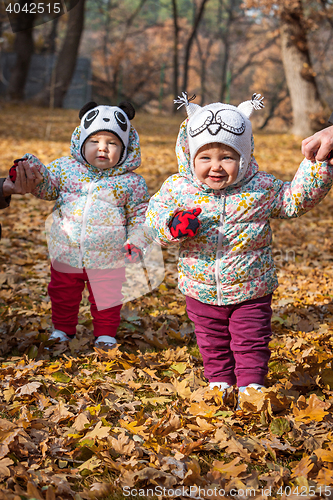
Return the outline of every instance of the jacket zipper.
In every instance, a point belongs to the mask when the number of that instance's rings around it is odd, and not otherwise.
[[[216,257],[215,274],[217,290],[217,297],[218,305],[221,306],[222,304],[221,292],[220,275],[220,263],[222,248],[222,242],[224,231],[225,212],[226,202],[226,198],[225,194],[221,192],[219,197],[223,197],[223,209],[220,218],[218,232],[219,230]]]
[[[88,212],[90,207],[92,196],[92,192],[94,187],[95,181],[92,181],[89,187],[87,198],[87,201],[84,209],[82,225],[80,240],[79,261],[79,268],[83,268],[83,246],[86,230],[87,220],[88,216]],[[100,175],[97,181],[99,180],[101,176]]]

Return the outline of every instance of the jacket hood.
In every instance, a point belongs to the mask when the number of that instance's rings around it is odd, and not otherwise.
[[[188,137],[187,127],[189,118],[188,118],[181,124],[176,145],[176,153],[178,164],[179,174],[192,180],[199,188],[205,191],[215,191],[205,184],[198,180],[193,171],[191,163],[190,151]],[[258,172],[258,166],[253,156],[254,150],[254,141],[252,135],[251,140],[251,157],[247,168],[242,177],[239,181],[236,179],[235,183],[225,189],[231,189],[240,186],[245,183]]]
[[[139,167],[141,163],[141,152],[138,133],[131,124],[126,158],[122,164],[102,171],[113,176],[122,174],[133,171]],[[77,126],[72,135],[71,142],[71,147],[70,149],[72,157],[89,168],[98,171],[100,170],[85,161],[80,152],[80,141],[81,127]]]

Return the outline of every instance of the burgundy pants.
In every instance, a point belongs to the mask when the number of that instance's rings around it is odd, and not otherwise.
[[[120,312],[122,305],[122,296],[121,292],[122,286],[125,280],[125,268],[113,269],[77,269],[65,264],[55,261],[51,267],[51,280],[48,287],[48,290],[52,305],[52,321],[55,328],[64,332],[68,335],[75,335],[78,321],[78,313],[83,291],[86,281],[89,292],[89,301],[91,305],[91,314],[93,319],[94,333],[95,337],[106,335],[115,337],[120,321]]]
[[[237,383],[238,387],[245,386],[251,383],[264,384],[264,380],[268,370],[268,363],[270,356],[270,351],[268,345],[272,334],[271,327],[271,302],[272,294],[260,298],[246,301],[238,304],[222,306],[208,305],[190,297],[186,297],[188,317],[194,322],[197,341],[203,360],[205,377],[211,382],[225,382],[231,385]]]

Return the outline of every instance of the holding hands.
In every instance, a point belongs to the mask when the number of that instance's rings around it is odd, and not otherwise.
[[[322,161],[327,160],[330,165],[333,165],[333,125],[322,130],[307,138],[302,141],[302,154],[309,160],[315,160]]]
[[[7,197],[13,194],[23,194],[31,193],[36,187],[43,179],[43,177],[35,166],[30,167],[28,161],[19,159],[14,161],[14,165],[10,168],[8,176],[3,184],[3,193],[5,197]]]
[[[169,225],[171,234],[175,238],[179,238],[184,236],[188,236],[192,237],[196,235],[200,227],[200,222],[198,219],[198,215],[202,212],[201,208],[195,208],[195,209],[183,211],[176,212]]]

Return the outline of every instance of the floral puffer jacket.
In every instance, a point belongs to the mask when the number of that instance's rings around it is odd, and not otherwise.
[[[181,241],[178,268],[178,284],[181,292],[204,303],[215,305],[227,305],[261,297],[271,293],[277,288],[278,282],[271,249],[272,237],[269,218],[292,218],[301,216],[322,200],[332,186],[333,178],[333,167],[324,162],[320,163],[303,160],[292,182],[282,182],[270,174],[258,171],[258,166],[252,154],[251,160],[244,177],[241,181],[220,191],[216,191],[201,183],[191,172],[185,120],[181,126],[177,141],[176,150],[179,168],[179,173],[168,178],[159,191],[151,198],[148,209],[146,223],[152,230],[155,238],[162,246]],[[172,237],[169,228],[170,221],[177,211],[193,209],[199,206],[202,210],[198,220],[202,223],[196,237],[176,239]]]
[[[140,235],[149,199],[146,182],[141,176],[133,172],[141,164],[141,156],[138,133],[131,127],[127,159],[119,166],[102,171],[85,162],[81,157],[79,148],[80,126],[73,132],[71,144],[71,156],[57,159],[46,166],[42,164],[38,158],[29,154],[25,155],[30,164],[35,164],[43,176],[43,180],[32,193],[37,197],[47,200],[56,200],[53,212],[48,244],[50,257],[76,268],[99,269],[123,267],[124,263],[124,255],[121,251],[126,243],[140,244],[143,239]]]

